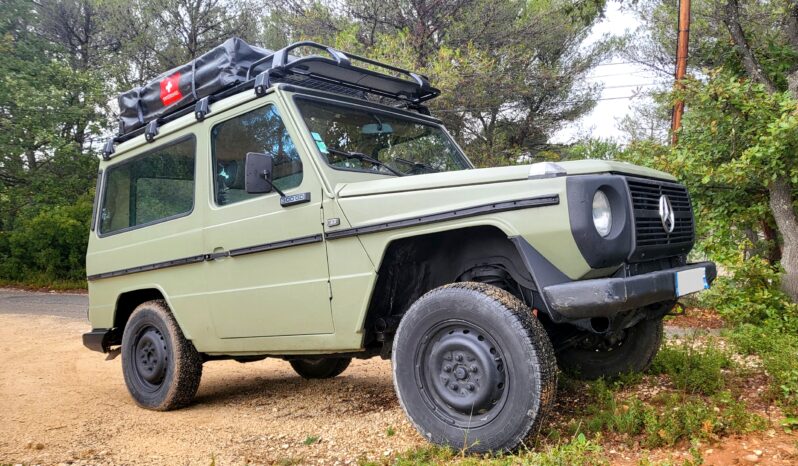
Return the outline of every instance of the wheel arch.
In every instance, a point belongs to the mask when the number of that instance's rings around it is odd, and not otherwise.
[[[114,333],[120,341],[117,342],[113,341],[112,344],[120,344],[124,329],[133,311],[141,304],[148,301],[157,300],[163,300],[167,302],[167,306],[172,309],[166,294],[159,286],[153,286],[138,288],[122,292],[117,297],[114,310],[114,316],[113,323]]]
[[[476,225],[396,238],[390,241],[385,248],[378,270],[377,278],[364,321],[365,347],[380,342],[386,337],[382,333],[392,334],[402,316],[414,301],[428,291],[445,284],[462,281],[476,281],[492,284],[507,289],[531,306],[535,303],[535,283],[516,246],[505,231],[494,225]]]

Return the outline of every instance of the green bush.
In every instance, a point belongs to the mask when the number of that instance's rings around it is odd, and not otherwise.
[[[786,325],[798,326],[798,305],[794,304],[779,288],[779,271],[771,266],[762,258],[754,257],[724,267],[729,275],[718,277],[709,291],[698,295],[701,306],[717,310],[726,321],[733,324],[760,324],[766,321],[782,322]]]
[[[725,378],[722,370],[732,368],[733,364],[728,354],[716,346],[712,340],[701,343],[690,341],[680,344],[664,344],[654,359],[650,372],[657,374],[667,374],[676,387],[689,393],[696,394],[712,395],[725,388]]]
[[[21,216],[10,231],[0,232],[0,279],[7,281],[20,282],[37,285],[43,285],[55,282],[82,282],[85,278],[85,260],[92,207],[92,200],[89,194],[79,198],[75,205],[46,207],[28,216]]]

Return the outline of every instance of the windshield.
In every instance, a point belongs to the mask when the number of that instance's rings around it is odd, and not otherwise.
[[[460,170],[470,168],[464,156],[441,127],[410,119],[361,108],[354,108],[306,99],[297,99],[297,105],[318,149],[331,167],[397,176]]]

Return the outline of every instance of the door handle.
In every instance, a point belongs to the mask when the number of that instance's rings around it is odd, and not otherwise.
[[[229,256],[229,251],[226,250],[222,247],[215,247],[212,253],[206,255],[206,260],[219,260],[225,258]]]

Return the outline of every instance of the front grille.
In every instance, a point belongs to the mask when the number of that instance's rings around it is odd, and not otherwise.
[[[635,242],[635,248],[630,258],[633,262],[687,254],[694,244],[694,223],[691,202],[686,188],[679,184],[670,182],[631,177],[626,177],[627,182],[631,196],[634,220]],[[667,195],[674,211],[675,223],[673,231],[668,233],[663,226],[659,211],[659,200],[662,195]]]

